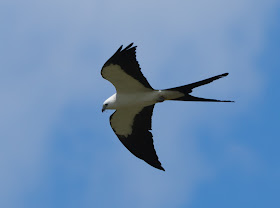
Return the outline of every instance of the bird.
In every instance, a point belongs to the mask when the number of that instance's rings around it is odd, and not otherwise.
[[[151,166],[160,170],[165,171],[160,162],[154,147],[153,136],[151,132],[152,128],[152,115],[155,104],[170,100],[177,101],[191,101],[214,102],[234,102],[227,100],[220,100],[196,97],[190,94],[194,88],[213,82],[213,81],[227,76],[229,73],[224,73],[213,77],[189,84],[173,88],[158,90],[152,88],[152,87],[142,73],[138,62],[136,58],[136,46],[132,43],[123,49],[123,45],[121,45],[115,53],[106,61],[101,70],[101,76],[113,84],[117,92],[104,101],[102,108],[102,112],[108,109],[116,111],[110,116],[110,124],[114,132],[122,144],[135,156],[143,160]]]

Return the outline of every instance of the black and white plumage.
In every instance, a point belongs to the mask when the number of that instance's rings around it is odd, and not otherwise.
[[[162,90],[154,90],[142,73],[139,65],[136,59],[136,47],[132,43],[122,50],[122,45],[114,54],[103,66],[101,72],[102,77],[112,83],[116,89],[116,93],[107,99],[103,104],[102,112],[107,109],[113,109],[117,110],[110,116],[110,124],[113,130],[121,142],[129,151],[137,157],[143,160],[152,166],[161,170],[164,170],[159,160],[154,147],[152,133],[150,132],[151,128],[151,118],[153,113],[153,109],[156,103],[167,100],[190,101],[226,102],[232,102],[230,101],[225,101],[195,97],[191,95],[192,89],[229,75],[226,73],[216,76],[197,82],[179,87]]]

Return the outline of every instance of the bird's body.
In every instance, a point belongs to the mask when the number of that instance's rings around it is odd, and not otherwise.
[[[135,53],[136,46],[132,47],[132,43],[122,50],[122,45],[115,53],[103,66],[101,72],[102,77],[111,82],[115,87],[117,92],[106,100],[103,104],[102,112],[107,109],[113,109],[117,110],[110,116],[110,124],[115,133],[126,148],[137,157],[143,160],[152,166],[159,169],[164,170],[159,161],[154,148],[152,135],[150,131],[151,129],[151,120],[153,109],[155,104],[167,100],[190,101],[224,102],[232,102],[230,101],[225,101],[195,97],[191,95],[192,89],[201,86],[228,75],[227,73],[216,76],[197,82],[179,87],[162,90],[157,90],[153,89],[141,72]]]
[[[166,100],[170,100],[184,96],[183,95],[183,94],[179,92],[174,91],[162,90],[151,90],[147,91],[132,93],[116,93],[110,97],[104,102],[106,103],[110,103],[110,105],[105,109],[119,109],[131,107],[144,107],[155,104],[159,102],[162,102]]]

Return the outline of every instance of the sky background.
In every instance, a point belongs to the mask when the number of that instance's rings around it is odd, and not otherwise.
[[[50,0],[46,1],[24,0],[0,0],[0,7],[0,160],[0,207],[11,208],[88,208],[92,207],[179,208],[188,207],[193,208],[280,207],[279,195],[280,191],[279,133],[280,115],[279,109],[280,101],[279,87],[280,67],[280,0],[186,0],[160,1],[146,0],[138,1]],[[121,46],[132,42],[137,46],[137,57],[143,73],[155,89],[175,87],[227,72],[229,76],[193,91],[193,95],[204,97],[237,101],[233,103],[212,103],[166,102],[155,106],[153,120],[153,131],[155,147],[160,160],[166,172],[157,170],[135,157],[122,146],[109,125],[109,117],[112,111],[101,114],[102,103],[115,92],[114,87],[99,75],[104,62]]]

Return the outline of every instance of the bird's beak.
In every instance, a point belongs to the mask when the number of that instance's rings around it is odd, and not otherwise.
[[[106,106],[103,106],[102,109],[102,113],[106,110]]]

